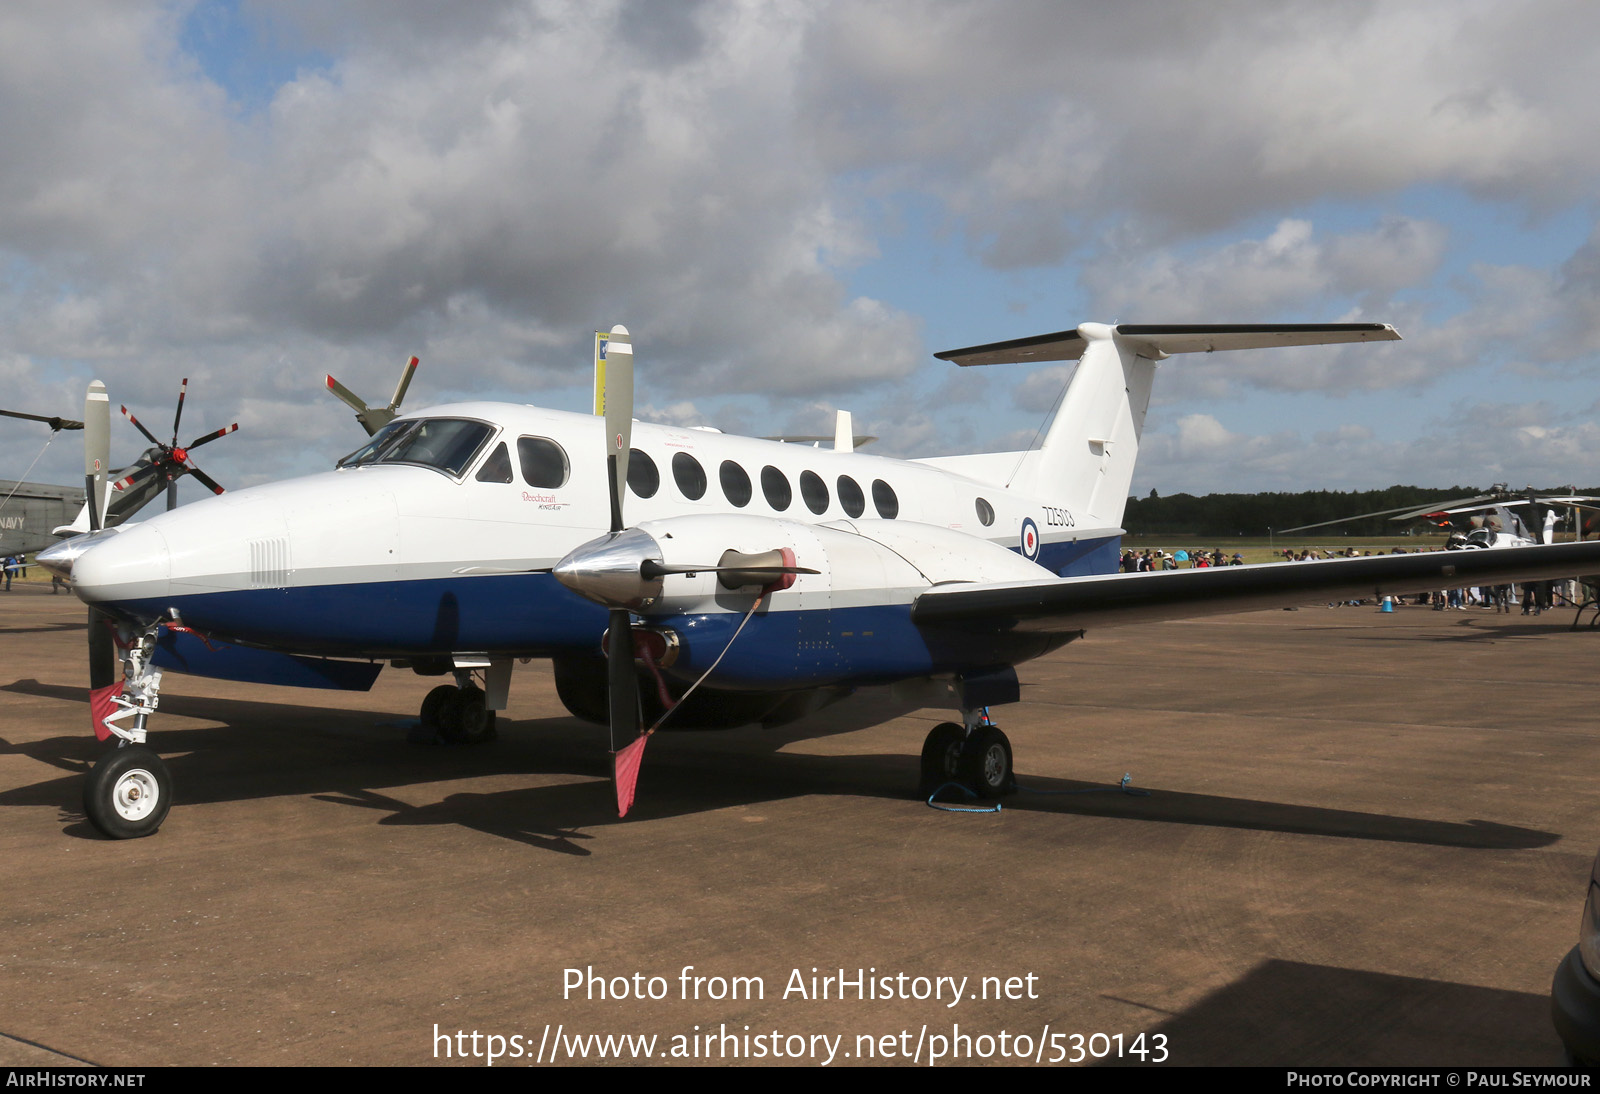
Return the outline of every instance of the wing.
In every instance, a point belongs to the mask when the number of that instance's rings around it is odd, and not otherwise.
[[[1301,605],[1313,602],[1415,593],[1461,586],[1564,579],[1600,571],[1600,542],[1483,550],[1464,550],[1307,562],[1294,562],[1074,578],[1028,583],[954,584],[932,589],[916,598],[911,615],[917,624],[991,627],[1002,630],[1060,634],[1100,627]]]

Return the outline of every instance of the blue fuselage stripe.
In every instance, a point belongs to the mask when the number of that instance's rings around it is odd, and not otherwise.
[[[506,656],[598,656],[607,611],[567,590],[547,574],[513,574],[197,593],[104,605],[116,612],[149,619],[175,608],[186,626],[228,641],[326,656],[386,659],[469,652]],[[725,687],[803,687],[845,682],[869,683],[1012,664],[1043,652],[1049,643],[1037,637],[915,626],[907,603],[843,608],[759,612],[727,654],[715,677]],[[682,651],[673,674],[692,680],[722,653],[742,618],[737,612],[673,616],[664,622],[680,636]],[[1117,539],[1044,545],[1042,555],[1059,572],[1071,574],[1110,558],[1114,564],[1090,572],[1114,572]]]

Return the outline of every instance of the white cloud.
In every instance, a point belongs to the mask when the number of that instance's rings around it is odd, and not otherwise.
[[[1371,230],[1319,240],[1310,220],[1283,219],[1266,238],[1240,240],[1185,260],[1169,250],[1105,258],[1090,264],[1085,279],[1094,295],[1096,312],[1135,322],[1242,321],[1273,316],[1287,309],[1306,311],[1329,302],[1364,296],[1381,304],[1391,293],[1423,283],[1437,270],[1448,237],[1443,225],[1391,216]]]
[[[1401,440],[1384,441],[1363,423],[1338,423],[1307,436],[1295,428],[1260,434],[1230,430],[1213,416],[1199,413],[1180,416],[1168,427],[1145,434],[1134,485],[1136,494],[1155,486],[1162,494],[1181,492],[1197,494],[1320,488],[1350,490],[1371,489],[1398,483],[1487,487],[1496,482],[1544,487],[1568,484],[1580,487],[1600,483],[1600,426],[1587,411],[1563,410],[1546,403],[1510,404],[1457,402],[1421,424],[1416,433]]]
[[[1225,397],[1242,385],[1327,391],[1424,386],[1490,359],[1525,374],[1586,368],[1600,344],[1597,244],[1577,242],[1559,270],[1481,252],[1462,285],[1441,286],[1464,239],[1446,217],[1397,216],[1388,197],[1417,186],[1457,190],[1526,217],[1593,197],[1600,160],[1586,86],[1600,50],[1600,8],[1549,0],[1519,6],[1418,0],[1342,5],[1237,0],[1223,5],[951,2],[657,4],[504,0],[452,7],[412,0],[245,3],[247,27],[318,58],[247,110],[180,48],[188,5],[24,1],[0,10],[0,321],[32,374],[10,392],[70,413],[91,371],[153,417],[186,372],[210,419],[261,418],[233,441],[243,476],[294,465],[295,454],[270,451],[275,419],[354,441],[342,412],[317,391],[324,370],[360,391],[387,391],[408,352],[424,357],[414,401],[431,393],[574,391],[588,380],[588,331],[625,321],[636,333],[656,401],[689,401],[756,422],[782,416],[739,398],[781,397],[857,406],[898,452],[1001,445],[1054,398],[1059,372],[958,389],[930,403],[915,298],[890,300],[850,286],[902,202],[930,210],[919,231],[956,233],[981,268],[1080,280],[1106,318],[1246,320],[1271,313],[1396,321],[1408,339],[1398,345],[1181,363],[1166,371],[1157,398]],[[1356,228],[1327,229],[1305,213],[1310,202],[1374,200]],[[33,440],[4,434],[0,461],[24,463]],[[906,280],[965,277],[970,271],[917,271]],[[1277,226],[1239,239],[1241,222]]]

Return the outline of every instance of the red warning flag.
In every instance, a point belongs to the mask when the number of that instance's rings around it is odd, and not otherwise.
[[[120,680],[113,684],[91,690],[90,701],[92,724],[97,738],[103,741],[111,737],[112,733],[105,723],[105,718],[119,709],[114,699],[122,693],[124,681]]]
[[[634,801],[635,790],[644,749],[650,733],[642,735],[629,745],[613,755],[613,775],[616,791],[620,818],[625,817]]]

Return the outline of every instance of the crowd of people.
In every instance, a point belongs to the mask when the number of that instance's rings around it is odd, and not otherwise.
[[[1576,581],[1525,582],[1519,586],[1508,584],[1453,589],[1393,598],[1394,602],[1430,606],[1437,610],[1466,610],[1475,606],[1506,614],[1519,607],[1522,615],[1538,615],[1560,602],[1573,607],[1583,600]],[[1240,552],[1229,555],[1219,549],[1179,549],[1170,552],[1163,549],[1149,548],[1140,551],[1125,549],[1121,554],[1119,570],[1130,573],[1245,564]],[[1338,550],[1311,547],[1299,549],[1284,548],[1275,552],[1285,562],[1373,556],[1374,552],[1350,547]],[[1368,604],[1368,599],[1330,603],[1328,607]],[[1394,547],[1389,554],[1413,553],[1402,547]],[[1412,551],[1425,551],[1429,548],[1416,548]]]
[[[1146,572],[1156,570],[1170,570],[1184,568],[1184,563],[1193,568],[1204,568],[1227,565],[1243,565],[1244,561],[1241,554],[1235,553],[1230,557],[1220,550],[1197,550],[1179,549],[1174,552],[1152,549],[1136,552],[1130,549],[1122,551],[1119,567],[1122,572]]]

